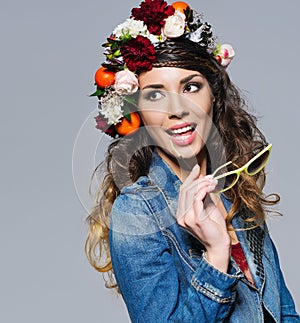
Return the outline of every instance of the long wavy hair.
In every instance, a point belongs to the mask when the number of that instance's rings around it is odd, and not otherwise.
[[[197,44],[186,39],[176,39],[163,42],[156,49],[157,61],[153,67],[176,67],[200,72],[208,81],[215,99],[213,109],[213,120],[214,126],[209,137],[210,151],[214,150],[215,155],[225,155],[226,160],[236,160],[235,167],[243,165],[253,156],[258,149],[267,144],[265,137],[257,126],[257,118],[247,111],[246,101],[238,89],[231,81],[225,69],[204,49]],[[114,279],[109,249],[110,212],[113,204],[123,187],[136,181],[140,176],[148,174],[153,152],[155,145],[145,130],[142,126],[136,133],[114,140],[109,146],[105,160],[96,168],[92,176],[92,180],[99,171],[105,174],[95,198],[95,205],[87,219],[89,231],[85,246],[86,254],[91,265],[97,270],[108,275],[106,286],[112,288],[117,286]],[[253,227],[260,225],[265,221],[266,206],[270,206],[279,202],[279,196],[275,194],[265,196],[262,191],[265,184],[265,173],[262,169],[257,175],[251,176],[242,173],[239,182],[224,194],[234,203],[226,219],[228,226],[235,214],[243,208],[249,209],[254,216],[246,221],[253,223]],[[222,144],[216,139],[221,138]]]

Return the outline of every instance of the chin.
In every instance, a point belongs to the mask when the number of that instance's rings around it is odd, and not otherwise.
[[[167,144],[167,146],[163,147],[160,145],[158,145],[158,148],[166,154],[173,158],[178,159],[183,159],[190,160],[196,158],[204,147],[204,143],[194,143],[190,145],[176,145],[169,140]]]
[[[182,147],[176,150],[179,154],[178,158],[179,156],[182,159],[189,159],[196,158],[196,156],[200,153],[200,149],[198,147],[198,149],[191,147],[186,147],[182,148]],[[173,153],[174,155],[174,152]]]

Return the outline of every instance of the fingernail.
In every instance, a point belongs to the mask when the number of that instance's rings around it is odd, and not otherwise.
[[[197,163],[193,168],[193,171],[197,169],[199,166]]]
[[[218,184],[218,180],[211,178],[213,179],[209,179],[209,181],[211,184],[212,185],[217,185]]]
[[[216,185],[209,185],[208,188],[209,191],[214,191],[216,187]]]
[[[213,175],[211,173],[210,175],[206,175],[205,178],[208,179],[213,178]]]

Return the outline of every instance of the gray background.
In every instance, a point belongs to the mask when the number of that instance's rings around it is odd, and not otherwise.
[[[107,142],[94,127],[92,118],[96,107],[96,100],[87,96],[94,90],[93,79],[94,73],[104,58],[101,45],[115,26],[129,17],[130,9],[138,5],[140,1],[130,0],[88,1],[52,0],[2,1],[0,15],[1,49],[0,53],[1,125],[0,129],[1,147],[1,243],[0,322],[129,322],[128,317],[121,301],[112,292],[105,289],[101,275],[90,267],[85,258],[83,247],[87,231],[84,221],[91,203],[87,193],[89,180],[93,168],[102,158]],[[282,1],[260,0],[245,1],[235,0],[222,1],[218,0],[203,1],[189,0],[190,6],[205,13],[205,17],[212,25],[221,42],[233,44],[237,55],[228,70],[233,81],[247,94],[251,106],[261,118],[259,124],[269,141],[274,145],[270,162],[267,168],[269,175],[266,192],[279,192],[283,200],[278,207],[285,217],[269,219],[272,235],[278,248],[287,283],[294,296],[296,303],[300,307],[299,251],[299,171],[296,167],[299,159],[298,139],[299,121],[299,56],[300,50],[298,16],[300,6],[297,0]]]

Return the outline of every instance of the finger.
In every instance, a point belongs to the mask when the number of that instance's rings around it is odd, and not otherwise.
[[[194,203],[193,204],[193,208],[195,216],[195,220],[199,219],[203,220],[210,216],[210,213],[216,208],[214,204],[212,203],[208,193],[215,188],[211,185],[204,187],[195,195]]]
[[[181,191],[185,193],[186,192],[192,192],[197,193],[202,187],[207,186],[213,185],[216,186],[218,182],[218,181],[212,178],[207,178],[202,176],[204,175],[200,175],[203,177],[199,177],[195,179],[191,182],[189,184],[181,185],[180,190]]]
[[[180,188],[180,192],[179,196],[177,214],[176,213],[177,221],[180,221],[180,224],[183,224],[185,220],[185,217],[189,215],[188,214],[189,212],[193,212],[193,203],[198,190],[198,186],[203,185],[205,184],[200,182],[202,181],[200,180],[196,180],[187,187],[183,188],[183,187]],[[207,186],[210,183],[206,183]]]
[[[207,186],[216,185],[216,181],[213,179],[211,179],[199,178],[195,180],[187,186],[182,187],[182,190],[184,194],[192,195],[193,196],[199,192],[203,187]]]
[[[200,213],[204,211],[203,204],[201,200],[196,202],[195,203],[195,199],[194,198],[192,202],[184,212],[182,217],[181,215],[177,222],[184,227],[190,229],[191,229],[195,228],[197,217]],[[197,205],[195,208],[195,204]]]
[[[198,190],[196,194],[195,193],[195,198],[203,200],[206,196],[209,192],[210,193],[215,190],[217,184],[217,180],[213,179],[207,179],[203,184],[205,185],[200,185]]]
[[[213,178],[208,178],[204,177],[206,178],[202,179],[203,184],[208,184],[203,186],[201,185],[197,188],[199,188],[197,194],[202,189],[202,187],[207,186],[208,186],[209,192],[210,192],[214,191],[218,183],[218,180],[217,180]]]
[[[211,183],[211,181],[203,178],[204,179],[200,179],[196,180],[187,187],[185,187],[181,188],[180,196],[179,198],[178,209],[180,216],[184,216],[184,214],[190,210],[193,206],[193,203],[199,191],[205,187],[210,187]]]
[[[184,217],[185,218],[189,212],[195,213],[193,208],[195,199],[197,198],[204,199],[208,191],[214,190],[217,181],[210,176],[205,176],[201,175],[196,179],[195,179],[186,186],[181,185],[178,203],[178,207],[176,215],[177,220],[185,221]],[[202,207],[197,211],[199,212],[204,208]],[[204,187],[206,189],[203,191]]]
[[[184,216],[179,216],[181,217],[177,218],[177,223],[183,227],[188,228],[192,227],[191,226],[190,222],[192,222],[189,220],[194,218],[193,212],[194,211],[190,210],[186,212],[185,212]]]
[[[207,219],[209,214],[208,213],[204,206],[204,204],[203,200],[199,198],[200,199],[195,199],[195,201],[193,205],[194,211],[194,222],[196,223],[200,221],[202,222],[203,221]]]
[[[199,177],[200,171],[200,167],[197,163],[193,168],[192,170],[185,180],[182,185],[185,186],[189,186],[193,181]]]

